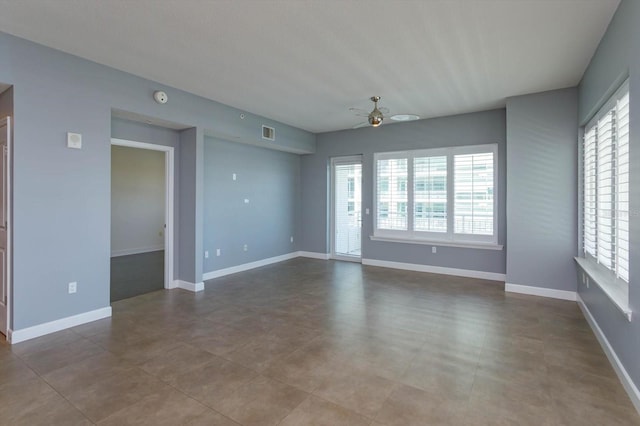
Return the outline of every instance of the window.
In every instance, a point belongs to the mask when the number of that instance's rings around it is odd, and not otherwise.
[[[583,248],[585,257],[594,261],[614,273],[617,278],[629,283],[629,94],[628,83],[625,83],[589,124],[585,127],[583,152]]]
[[[392,158],[380,160],[378,166],[381,175],[377,182],[384,181],[389,183],[387,192],[378,190],[379,197],[377,199],[377,223],[379,228],[390,230],[407,230],[407,226],[408,222],[406,212],[403,215],[398,213],[397,206],[399,202],[408,202],[406,187],[408,168],[408,163],[406,158]],[[395,206],[394,210],[390,211],[389,206]],[[404,191],[402,191],[403,185],[399,183],[404,181]],[[375,187],[380,189],[380,185],[376,183]]]
[[[405,240],[444,241],[497,245],[496,219],[497,201],[494,190],[497,180],[497,144],[387,153],[376,153],[374,157],[375,166],[376,212],[375,237]]]
[[[355,190],[355,179],[352,177],[348,177],[347,182],[348,188],[347,197],[350,199],[354,198]]]
[[[347,212],[349,216],[353,216],[355,212],[355,202],[353,201],[348,201],[347,206]]]

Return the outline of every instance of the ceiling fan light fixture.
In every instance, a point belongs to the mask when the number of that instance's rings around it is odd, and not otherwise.
[[[369,115],[368,120],[369,124],[373,127],[379,127],[382,123],[383,119],[383,115],[381,113],[377,114],[374,114],[373,112]]]
[[[402,121],[400,122],[407,121],[411,121],[418,120],[421,118],[417,115],[413,114],[396,114],[392,116],[391,115],[390,119],[396,121]]]

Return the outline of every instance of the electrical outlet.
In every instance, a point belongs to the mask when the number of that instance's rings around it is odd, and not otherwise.
[[[221,249],[216,249],[216,256],[221,256]]]
[[[69,294],[73,294],[77,292],[77,282],[70,282],[68,285],[68,292]]]
[[[204,257],[207,258],[209,258],[209,251],[205,251],[204,253]]]
[[[432,247],[432,253],[435,253],[433,254],[437,253],[437,247],[433,246]]]
[[[247,198],[245,198],[244,201],[245,204],[247,204],[251,201]]]
[[[243,248],[244,251],[248,251],[248,246],[246,243]]]

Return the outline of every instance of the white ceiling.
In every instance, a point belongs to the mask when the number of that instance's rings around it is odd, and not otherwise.
[[[426,118],[500,107],[511,96],[577,85],[620,0],[262,0],[20,0],[0,0],[0,30],[260,115],[315,132],[349,128],[363,120],[349,111],[349,107],[371,109],[370,95],[382,95],[380,104],[395,113],[414,113]]]

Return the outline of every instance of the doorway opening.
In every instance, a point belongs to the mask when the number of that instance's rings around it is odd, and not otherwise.
[[[166,288],[173,288],[173,188],[174,152],[172,147],[118,139],[111,139],[111,259],[110,296],[111,302]]]
[[[331,186],[332,198],[331,221],[331,254],[333,259],[361,262],[361,232],[362,214],[361,210],[362,204],[361,196],[362,192],[362,161],[360,156],[333,158],[331,162]]]

